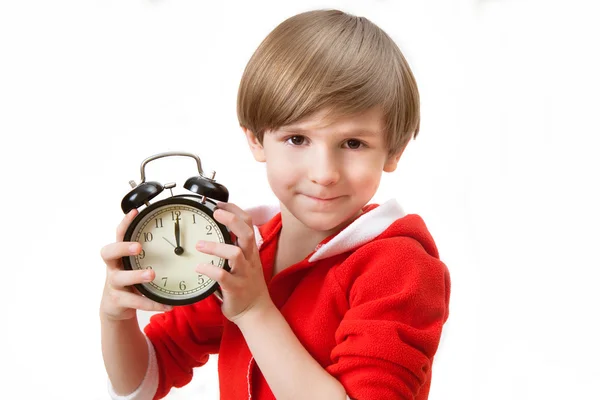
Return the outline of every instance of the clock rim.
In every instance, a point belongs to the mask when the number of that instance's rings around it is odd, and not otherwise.
[[[204,198],[204,205],[202,202],[202,196],[185,194],[174,196],[160,200],[146,207],[136,216],[128,227],[123,238],[123,242],[129,242],[136,227],[146,215],[150,213],[157,208],[168,205],[179,204],[197,208],[208,215],[215,223],[221,231],[226,244],[233,244],[230,232],[226,226],[216,221],[213,216],[216,203],[208,198]],[[134,284],[133,286],[142,294],[146,297],[161,304],[177,306],[193,304],[207,298],[216,291],[220,287],[217,281],[214,281],[210,288],[205,292],[186,299],[173,299],[161,296],[149,290],[142,284]],[[129,256],[122,257],[124,270],[136,270],[132,267]],[[226,258],[223,267],[227,271],[231,271]]]

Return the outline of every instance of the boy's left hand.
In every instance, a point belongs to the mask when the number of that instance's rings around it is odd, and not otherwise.
[[[254,231],[251,217],[239,207],[231,203],[219,203],[214,213],[214,219],[227,227],[237,238],[238,246],[223,243],[207,242],[201,241],[196,244],[196,249],[203,253],[217,256],[228,260],[231,272],[210,264],[201,264],[196,267],[196,272],[203,274],[219,283],[223,297],[222,311],[227,319],[237,324],[242,317],[250,311],[254,312],[263,310],[273,305],[266,283],[257,245],[256,246]]]

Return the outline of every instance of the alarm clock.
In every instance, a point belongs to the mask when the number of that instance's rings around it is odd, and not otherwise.
[[[133,189],[122,199],[121,205],[122,211],[126,214],[134,209],[142,209],[127,228],[123,241],[128,242],[139,242],[143,248],[138,255],[122,257],[125,270],[139,270],[152,269],[155,273],[155,280],[135,285],[136,289],[145,296],[159,303],[170,305],[186,305],[200,301],[214,294],[222,301],[218,283],[204,275],[196,272],[195,267],[201,263],[209,263],[230,271],[227,260],[216,256],[201,253],[195,249],[195,244],[200,240],[232,244],[231,235],[228,229],[213,218],[213,213],[216,208],[217,201],[228,202],[229,193],[226,187],[215,181],[215,171],[206,177],[203,173],[200,159],[197,155],[181,152],[167,152],[154,155],[145,159],[141,165],[141,181],[138,185],[133,181],[129,182]],[[191,193],[173,195],[173,189],[177,183],[168,183],[164,185],[154,181],[146,181],[145,168],[150,161],[173,156],[192,157],[196,162],[199,175],[188,178],[183,186]],[[165,190],[169,188],[171,196],[151,203],[149,202]]]

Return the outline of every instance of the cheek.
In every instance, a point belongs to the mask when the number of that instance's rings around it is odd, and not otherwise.
[[[272,154],[267,156],[266,168],[267,170],[267,178],[274,192],[277,193],[283,189],[286,189],[294,186],[298,179],[298,175],[300,174],[300,169],[296,163],[288,157],[284,157],[280,154]]]
[[[355,181],[355,187],[357,187],[360,192],[365,194],[365,196],[370,197],[374,195],[380,184],[381,174],[376,171],[372,171],[372,173],[362,176]]]
[[[364,159],[359,162],[355,160],[347,165],[346,172],[347,179],[351,182],[353,186],[360,188],[366,191],[371,191],[379,186],[380,181],[383,169],[383,163],[381,163],[379,159]]]

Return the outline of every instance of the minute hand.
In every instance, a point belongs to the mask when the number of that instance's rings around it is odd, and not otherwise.
[[[180,220],[176,219],[175,226],[175,235],[176,243],[177,247],[180,247],[180,230],[179,221]]]
[[[184,250],[180,245],[180,232],[179,219],[176,219],[176,221],[174,225],[175,235],[176,242],[177,246],[174,251],[175,251],[175,254],[180,255],[182,254]]]

